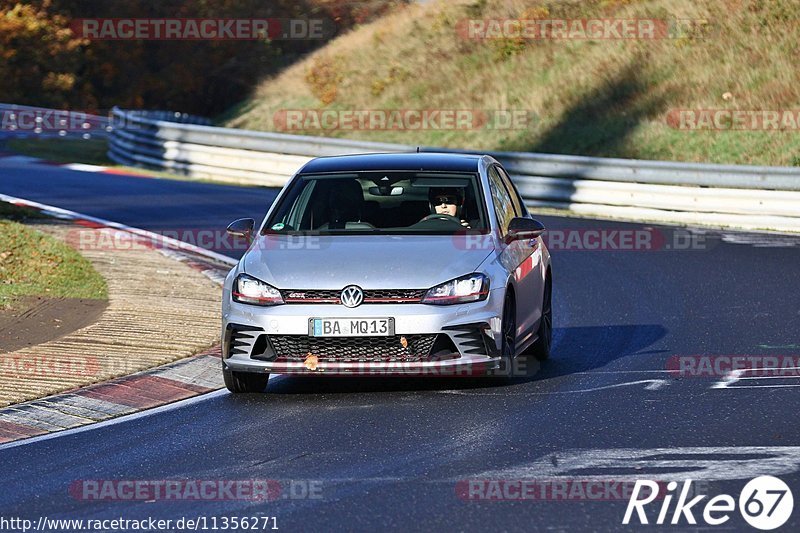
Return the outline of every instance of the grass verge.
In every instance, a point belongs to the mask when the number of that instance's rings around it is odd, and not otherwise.
[[[796,68],[800,38],[800,4],[795,0],[587,0],[582,2],[555,0],[442,0],[411,4],[341,36],[274,77],[263,81],[250,99],[236,106],[220,120],[224,125],[266,131],[286,131],[286,110],[310,111],[312,118],[323,111],[361,112],[372,110],[512,110],[530,113],[531,121],[524,127],[430,128],[364,128],[342,120],[341,128],[304,120],[287,132],[421,145],[699,162],[800,166],[800,69]],[[587,20],[661,20],[670,30],[663,38],[596,39],[578,38],[465,38],[465,24],[502,19]],[[719,129],[695,128],[678,120],[681,110],[755,113],[766,122]],[[780,129],[771,129],[761,113],[781,112]]]
[[[34,211],[0,202],[0,309],[12,307],[19,298],[26,296],[41,296],[59,298],[107,299],[108,295],[106,282],[89,261],[68,245],[52,237],[26,226],[18,221],[46,218]]]
[[[102,139],[51,138],[39,139],[16,138],[8,140],[5,144],[8,149],[20,154],[60,163],[79,163],[103,166],[115,165],[107,156],[107,142]]]

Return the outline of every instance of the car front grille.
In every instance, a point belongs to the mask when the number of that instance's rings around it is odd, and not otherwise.
[[[364,303],[419,303],[427,291],[427,289],[364,289]],[[280,290],[281,294],[285,303],[289,304],[302,303],[322,303],[341,304],[340,300],[341,290],[312,290]]]
[[[269,335],[269,339],[275,354],[275,361],[304,362],[309,355],[316,355],[319,361],[332,362],[416,362],[426,360],[429,356],[437,336],[436,334],[416,334],[412,335],[398,335],[383,337],[313,337],[302,335]]]

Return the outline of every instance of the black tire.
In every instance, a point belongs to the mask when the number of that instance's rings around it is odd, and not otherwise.
[[[525,351],[525,355],[533,356],[539,361],[544,361],[550,357],[552,341],[552,281],[548,272],[545,284],[543,300],[542,315],[537,333],[537,340]]]
[[[269,377],[269,373],[235,372],[223,366],[223,377],[226,388],[233,393],[259,393],[265,391]]]
[[[514,296],[509,292],[504,302],[502,319],[501,320],[501,368],[496,371],[493,375],[497,377],[506,378],[512,377],[515,354],[516,342],[516,310]]]

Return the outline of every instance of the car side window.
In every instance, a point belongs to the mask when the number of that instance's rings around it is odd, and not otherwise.
[[[519,217],[523,217],[528,214],[527,210],[517,190],[506,171],[501,167],[496,167],[500,175],[502,180],[506,187],[510,196],[514,206],[515,216]]]
[[[495,166],[491,166],[488,173],[491,195],[497,217],[497,221],[502,235],[507,233],[509,224],[515,213],[513,202]]]

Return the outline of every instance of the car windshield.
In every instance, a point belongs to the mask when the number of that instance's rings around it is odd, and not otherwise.
[[[458,173],[404,172],[358,172],[342,174],[299,175],[274,210],[264,227],[264,233],[285,233],[310,232],[322,234],[452,234],[468,231],[486,232],[488,226],[477,174]]]

